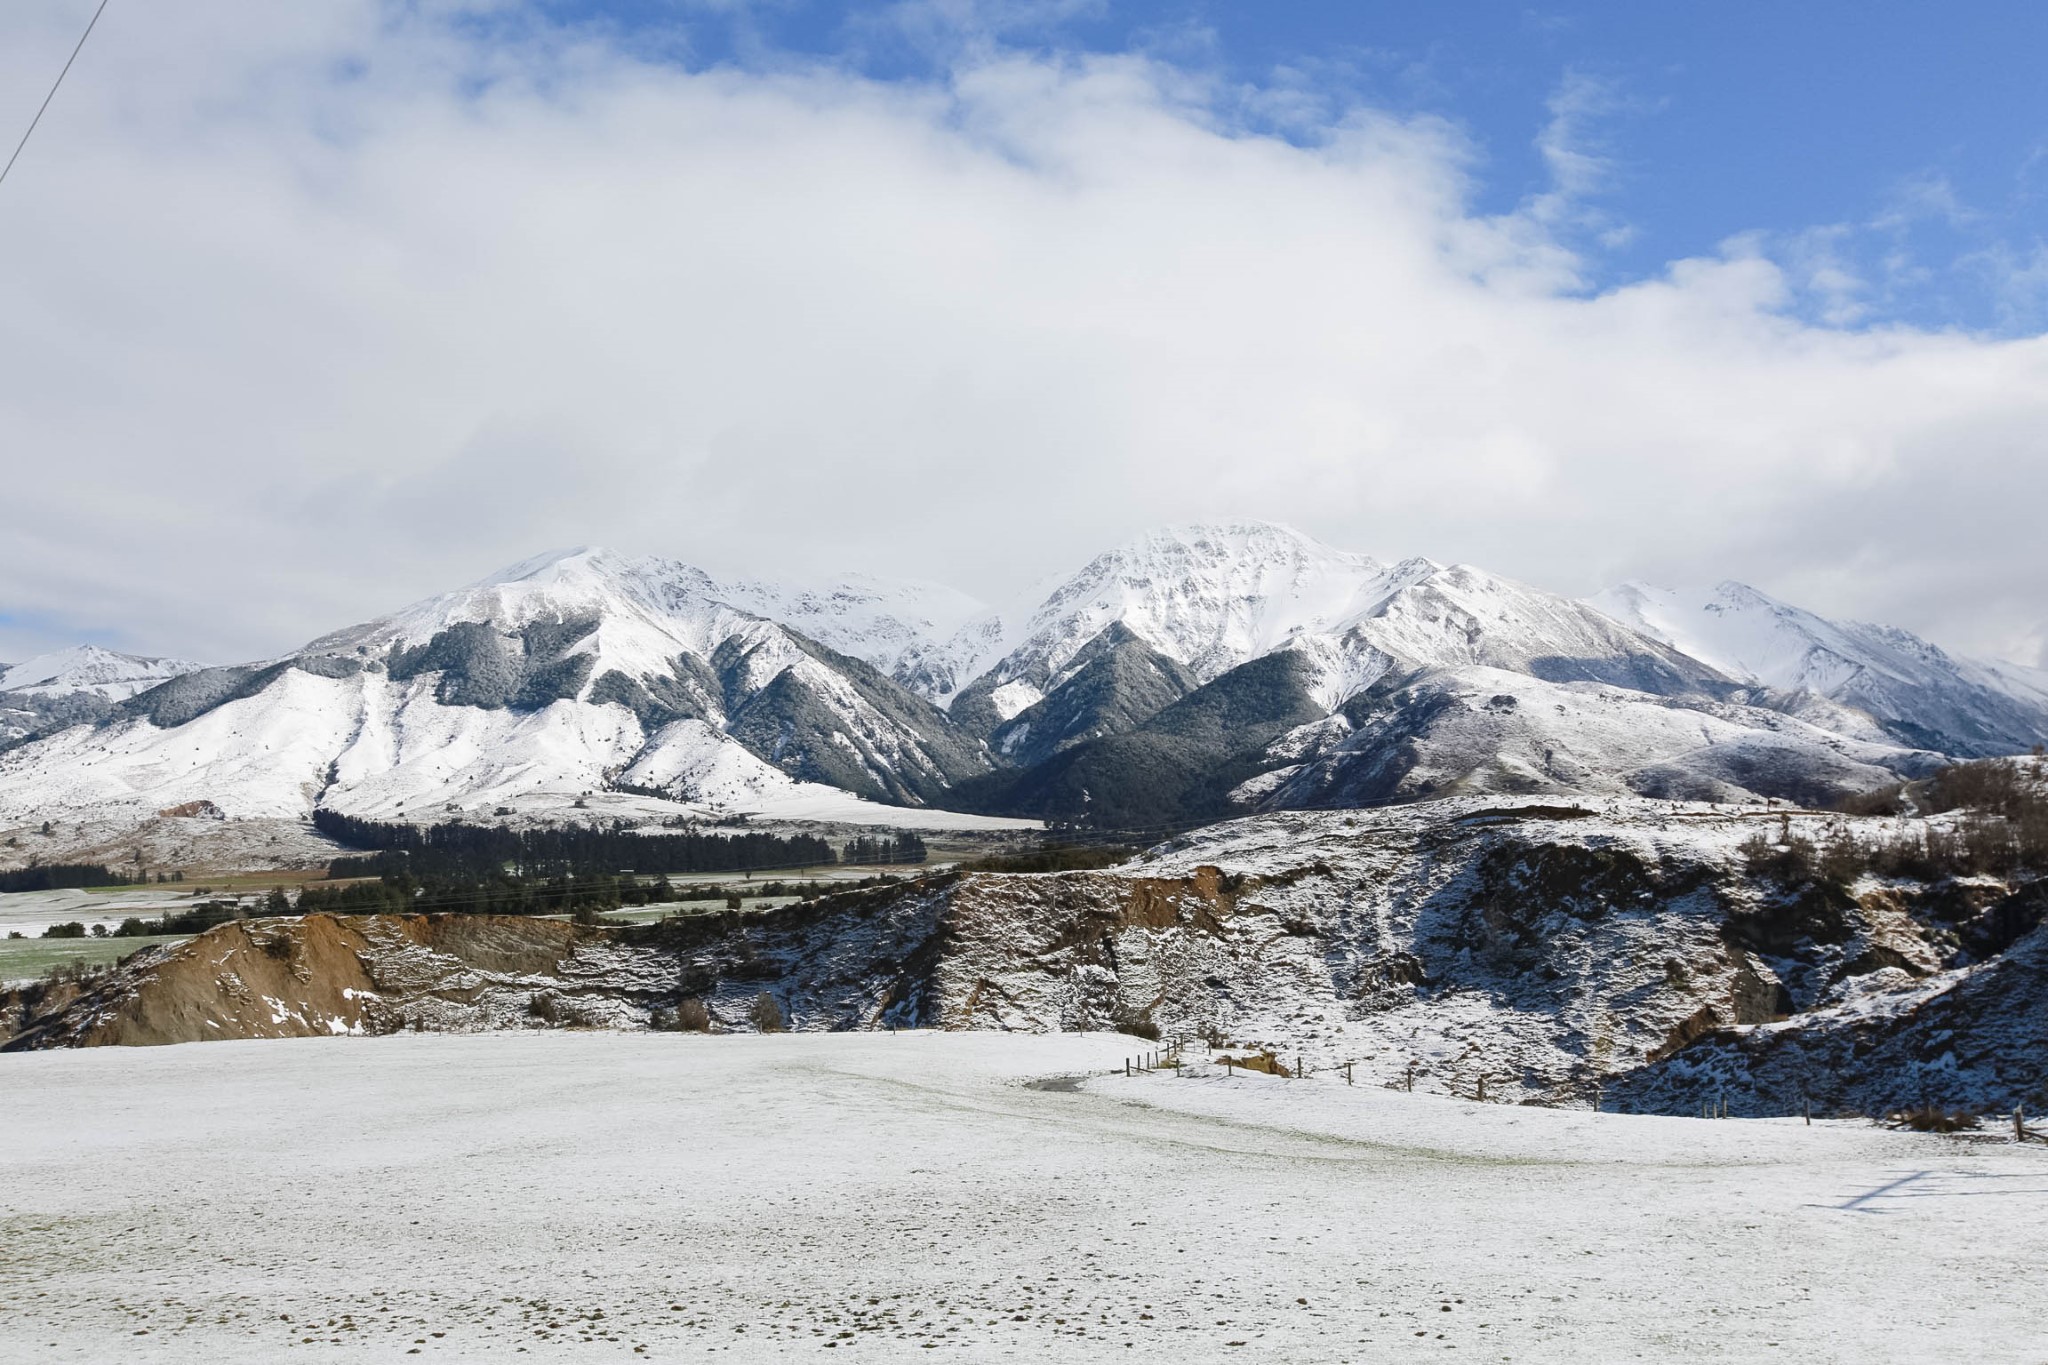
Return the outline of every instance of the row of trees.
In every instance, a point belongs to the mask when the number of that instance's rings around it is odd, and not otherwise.
[[[182,910],[166,912],[157,918],[128,917],[110,932],[104,923],[94,923],[89,932],[92,938],[130,938],[182,934],[197,934],[229,920],[248,917],[251,911],[235,900],[208,900]],[[292,903],[282,889],[273,889],[257,913],[268,915],[288,915],[294,913]],[[89,930],[81,921],[52,924],[43,934],[44,938],[85,938]]]
[[[308,886],[300,892],[295,908],[297,913],[325,912],[339,914],[418,913],[461,913],[517,915],[594,914],[616,909],[673,901],[677,895],[665,876],[645,885],[633,877],[608,873],[589,873],[531,877],[495,873],[480,877],[434,875],[418,878],[402,870],[375,881],[361,881],[334,887]]]
[[[130,884],[131,878],[100,864],[36,864],[22,869],[0,872],[0,892],[36,891],[122,885]]]
[[[527,879],[618,872],[702,873],[829,865],[837,860],[828,842],[810,835],[666,833],[642,833],[625,824],[519,829],[452,821],[428,826],[370,821],[322,810],[314,814],[314,826],[341,844],[390,856],[338,859],[330,867],[331,877],[386,876],[401,873],[481,882],[505,870]]]
[[[923,840],[914,833],[906,831],[890,836],[859,836],[847,842],[842,851],[841,860],[848,865],[882,865],[923,864],[928,858],[928,849]]]

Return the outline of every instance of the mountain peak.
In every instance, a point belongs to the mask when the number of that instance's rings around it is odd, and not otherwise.
[[[550,581],[580,569],[613,567],[622,557],[601,547],[576,546],[549,550],[517,562],[479,580],[471,586],[478,588],[526,582]]]
[[[121,653],[88,643],[47,653],[0,670],[0,691],[53,693],[81,691],[92,692],[117,700],[144,688],[199,668],[198,664],[178,660],[154,658]]]

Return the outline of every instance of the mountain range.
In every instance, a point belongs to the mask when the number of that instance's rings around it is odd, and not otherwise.
[[[805,588],[717,577],[676,561],[587,549],[549,554],[267,661],[208,668],[81,648],[9,668],[0,678],[0,828],[69,815],[147,815],[205,800],[227,816],[303,818],[318,806],[385,820],[567,811],[588,800],[630,797],[649,809],[793,819],[962,821],[978,816],[1070,821],[1135,833],[1258,810],[1373,805],[1458,792],[1595,793],[1723,802],[1784,798],[1812,805],[1928,771],[1954,758],[2022,752],[2048,741],[2048,674],[1954,657],[1903,630],[1826,620],[1735,582],[1690,595],[1632,583],[1580,602],[1463,565],[1374,560],[1266,522],[1171,527],[1142,536],[1000,610],[941,586],[855,577]]]

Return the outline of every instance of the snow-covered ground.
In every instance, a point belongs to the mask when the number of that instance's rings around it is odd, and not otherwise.
[[[77,889],[29,892],[0,893],[0,937],[16,932],[27,938],[40,937],[44,930],[56,923],[78,922],[90,927],[102,923],[111,930],[128,917],[152,918],[166,911],[192,908],[191,886],[167,886],[104,891]]]
[[[2039,1362],[2039,1281],[2048,1234],[2048,1150],[1893,1134],[1861,1126],[1600,1116],[1410,1096],[1336,1081],[1106,1075],[1142,1045],[1128,1037],[899,1034],[717,1037],[554,1033],[237,1043],[0,1056],[0,1359],[93,1361],[506,1360],[913,1358],[1316,1362],[1395,1359]]]

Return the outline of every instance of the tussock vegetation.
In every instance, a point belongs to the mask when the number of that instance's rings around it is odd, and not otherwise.
[[[1012,853],[992,854],[959,864],[959,870],[973,872],[1031,873],[1097,869],[1122,863],[1134,857],[1137,851],[1129,847],[1080,845],[1072,846],[1045,845],[1034,850]]]
[[[0,989],[0,1040],[6,1039],[28,1024],[31,1016],[47,1002],[57,1003],[93,989],[111,975],[112,966],[81,961],[67,961],[50,965],[38,979],[7,989]]]
[[[1214,1059],[1216,1065],[1228,1064],[1233,1068],[1259,1072],[1283,1078],[1291,1077],[1294,1073],[1271,1051],[1261,1051],[1242,1056],[1221,1055]]]
[[[713,1033],[713,1022],[707,1005],[699,998],[689,997],[680,1000],[674,1009],[655,1009],[650,1016],[650,1027],[656,1032],[682,1032]]]
[[[1793,831],[1787,816],[1775,835],[1760,832],[1741,847],[1750,872],[1788,886],[1820,882],[1846,887],[1865,874],[1930,881],[1972,875],[2008,876],[2048,871],[2048,791],[2033,771],[2015,760],[1986,760],[1955,765],[1922,782],[1902,783],[1843,803],[1844,814],[1956,817],[1940,824],[1914,823],[1873,839],[1839,828],[1814,839]]]
[[[1952,1133],[1977,1129],[1980,1125],[1980,1116],[1976,1111],[1935,1105],[1924,1105],[1896,1112],[1887,1116],[1887,1122],[1890,1127],[1921,1132]]]
[[[1161,1030],[1158,1024],[1146,1013],[1126,1008],[1117,1012],[1114,1021],[1115,1031],[1128,1035],[1153,1041],[1161,1039]]]

